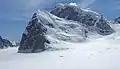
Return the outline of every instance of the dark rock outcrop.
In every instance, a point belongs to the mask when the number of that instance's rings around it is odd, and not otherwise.
[[[7,39],[3,39],[0,35],[0,49],[1,49],[9,47],[13,47],[12,43],[8,40]]]
[[[115,22],[120,24],[120,17],[119,17],[114,20]]]
[[[45,43],[48,42],[45,37],[44,34],[46,34],[47,29],[43,26],[42,21],[38,21],[37,14],[38,13],[34,13],[30,21],[29,22],[28,26],[27,26],[25,31],[22,36],[22,38],[20,44],[19,51],[17,52],[22,53],[31,53],[43,51],[45,50]]]

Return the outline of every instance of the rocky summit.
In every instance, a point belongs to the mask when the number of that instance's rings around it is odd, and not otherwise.
[[[19,53],[33,53],[40,52],[45,50],[50,46],[58,42],[76,42],[78,43],[87,40],[92,32],[92,34],[94,34],[103,36],[112,34],[115,31],[110,27],[109,23],[110,24],[109,22],[104,16],[97,13],[89,9],[83,9],[75,5],[65,4],[58,4],[51,12],[43,11],[38,11],[34,13],[30,20],[28,25],[25,30],[22,36],[21,43],[20,41],[20,46],[18,50]]]
[[[114,20],[116,23],[120,23],[120,17],[119,17]]]
[[[37,15],[38,17],[37,13],[34,13],[27,27],[25,32],[23,34],[22,39],[20,43],[19,52],[18,50],[19,54],[21,52],[25,52],[25,53],[29,52],[27,53],[32,52],[39,52],[44,50],[45,48],[44,44],[45,44],[46,41],[47,43],[47,39],[46,39],[44,34],[46,34],[47,29],[43,26],[43,22],[38,20]]]
[[[12,43],[8,40],[7,39],[3,39],[0,35],[0,49],[11,47],[13,47]]]
[[[58,4],[55,8],[55,9],[51,11],[51,13],[61,18],[66,18],[64,19],[70,20],[77,21],[82,24],[87,28],[92,29],[90,28],[94,29],[89,31],[91,31],[95,30],[97,32],[102,35],[108,35],[112,33],[113,33],[113,29],[109,26],[109,21],[102,16],[104,15],[100,15],[100,14],[93,11],[89,9],[83,9],[77,6],[65,4]]]

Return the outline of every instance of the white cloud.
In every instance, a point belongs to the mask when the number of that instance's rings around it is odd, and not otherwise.
[[[116,10],[120,10],[120,1],[116,1],[115,3],[116,7],[117,5]]]
[[[45,2],[45,0],[28,0],[28,1],[25,6],[26,9],[30,9],[35,8],[39,5]]]
[[[120,6],[119,6],[115,8],[117,9],[115,10],[120,10]]]
[[[12,0],[13,2],[10,2],[10,5],[11,7],[10,8],[13,9],[16,13],[13,13],[12,12],[10,13],[9,17],[6,18],[11,19],[11,20],[25,20],[24,18],[29,18],[32,15],[32,13],[34,13],[38,9],[42,7],[43,8],[46,7],[46,5],[48,5],[51,4],[53,2],[53,0],[19,0],[17,1],[17,0]],[[11,13],[13,14],[12,16]],[[16,14],[15,16],[14,14]],[[3,16],[2,18],[4,18]],[[6,16],[8,16],[6,15]],[[18,15],[16,16],[16,15]],[[5,16],[5,15],[4,15]],[[1,18],[1,17],[0,18]]]
[[[69,5],[77,6],[77,4],[75,3],[70,3]]]
[[[19,0],[17,1],[17,0],[12,0],[13,2],[10,2],[12,6],[13,5],[12,8],[17,11],[21,12],[17,14],[20,14],[19,17],[18,16],[13,16],[17,18],[13,18],[15,20],[16,19],[16,20],[20,20],[21,16],[24,16],[28,18],[32,15],[33,12],[35,12],[38,9],[40,8],[46,8],[46,7],[49,7],[49,5],[51,5],[54,4],[56,2],[56,0]],[[90,4],[93,4],[96,0],[82,0],[82,1],[80,0],[80,2],[78,3],[77,4],[80,5],[81,7],[84,7],[84,8],[90,5]],[[76,3],[71,3],[71,5],[76,5]],[[61,1],[61,0],[58,0],[58,1]],[[16,6],[16,5],[18,5]],[[18,17],[18,18],[17,17]]]
[[[18,9],[24,10],[28,10],[28,11],[32,10],[36,8],[39,8],[43,5],[50,4],[54,1],[52,0],[18,0],[20,1],[15,1],[13,2],[17,5],[19,5],[14,8],[18,7]],[[15,5],[14,4],[14,6],[15,6]]]
[[[85,8],[92,4],[96,2],[96,0],[83,0],[79,2],[78,5],[83,8]]]

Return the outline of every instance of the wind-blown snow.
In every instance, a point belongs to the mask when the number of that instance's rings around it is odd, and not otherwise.
[[[68,5],[77,6],[77,4],[75,3],[71,3]]]
[[[120,33],[118,32],[115,33],[111,35],[100,38],[95,40],[91,39],[85,42],[81,43],[63,43],[63,42],[53,46],[51,46],[55,49],[51,49],[47,51],[41,53],[31,54],[18,54],[17,52],[17,48],[11,48],[3,50],[0,50],[0,69],[120,69],[120,65],[119,67],[120,61],[120,35],[119,37]],[[120,29],[120,25],[117,24],[114,29],[119,31]]]
[[[51,37],[46,39],[50,39],[51,41],[51,38],[54,39],[52,42],[56,40],[60,40],[72,42],[80,42],[84,40],[85,38],[84,39],[85,33],[83,33],[83,31],[84,27],[77,22],[73,21],[66,20],[62,18],[56,17],[58,16],[53,15],[48,12],[39,11],[37,12],[38,14],[38,19],[41,19],[43,21],[43,25],[47,28],[47,33],[46,37]],[[49,23],[53,25],[55,28],[51,28],[51,26],[47,26],[48,23],[49,25]],[[71,28],[71,26],[75,27],[76,28]]]
[[[89,8],[83,9],[85,8],[81,8],[83,11],[93,13],[97,15],[101,15],[100,14],[94,11]]]

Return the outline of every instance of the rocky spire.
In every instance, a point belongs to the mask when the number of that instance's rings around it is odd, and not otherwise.
[[[38,13],[34,13],[30,21],[29,22],[29,23],[25,30],[26,33],[23,33],[22,38],[20,44],[19,51],[17,52],[22,53],[30,53],[39,52],[45,50],[45,43],[47,42],[47,38],[46,40],[44,33],[45,34],[47,30],[45,28],[42,23],[42,21],[38,21],[37,14]]]
[[[0,49],[1,49],[9,47],[13,47],[13,45],[9,40],[5,39],[3,39],[0,35]]]

